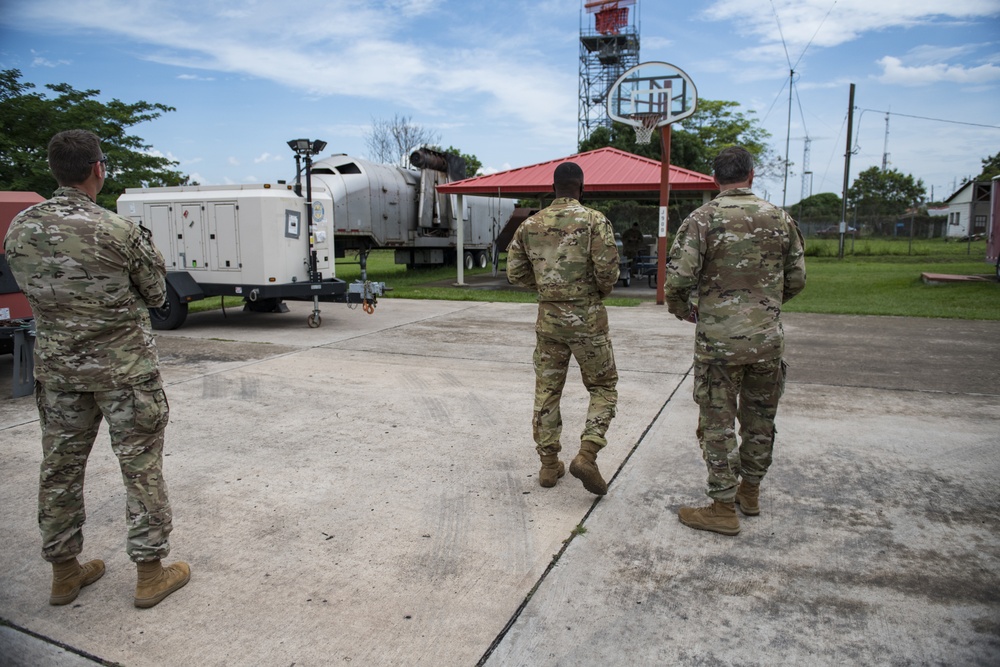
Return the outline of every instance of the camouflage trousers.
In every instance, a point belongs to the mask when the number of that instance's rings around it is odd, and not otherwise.
[[[38,522],[42,537],[42,557],[49,562],[61,562],[81,554],[83,542],[82,528],[86,518],[84,503],[84,483],[87,460],[103,419],[107,419],[112,449],[118,458],[126,490],[127,552],[134,562],[160,559],[169,553],[168,536],[172,529],[172,516],[162,472],[162,454],[169,409],[160,379],[156,377],[138,385],[111,390],[85,393],[60,391],[36,383],[35,394],[41,423],[43,457],[41,465],[38,504]]]
[[[533,435],[538,455],[555,454],[561,450],[560,440],[562,428],[560,401],[566,380],[571,357],[575,358],[580,368],[583,383],[590,395],[587,417],[580,441],[589,440],[602,447],[606,444],[605,434],[616,413],[618,375],[609,333],[607,311],[600,301],[586,303],[568,302],[540,302],[536,324],[536,344],[533,359],[536,378],[533,421]]]
[[[697,434],[708,470],[707,496],[722,502],[733,502],[740,477],[750,483],[759,483],[771,464],[776,429],[774,423],[779,400],[784,390],[786,365],[780,358],[755,364],[737,365],[694,362],[694,400],[700,406]],[[739,420],[740,442],[738,448],[733,420]]]

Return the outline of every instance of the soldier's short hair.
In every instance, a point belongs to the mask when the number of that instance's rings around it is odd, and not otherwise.
[[[576,163],[570,162],[565,162],[558,165],[554,171],[553,178],[553,186],[557,194],[571,191],[578,186],[582,188],[584,181],[584,175],[582,170]]]
[[[721,151],[714,161],[713,166],[714,176],[720,185],[743,182],[749,178],[750,173],[754,168],[753,156],[745,149],[739,146],[732,146]]]
[[[70,186],[84,183],[91,172],[94,162],[103,158],[99,139],[93,132],[77,129],[60,132],[53,136],[48,145],[48,163],[50,169],[60,186]]]

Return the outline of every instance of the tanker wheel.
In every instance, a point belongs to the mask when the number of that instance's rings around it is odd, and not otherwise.
[[[150,308],[149,313],[152,328],[158,330],[172,330],[180,327],[186,319],[188,312],[188,303],[182,302],[174,288],[168,284],[166,291],[166,297],[163,305],[158,308]]]
[[[310,328],[317,328],[321,326],[322,321],[320,315],[316,314],[310,314],[307,319],[307,323]]]

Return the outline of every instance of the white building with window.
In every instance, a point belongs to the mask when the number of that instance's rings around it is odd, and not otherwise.
[[[947,238],[962,238],[972,235],[980,234],[985,236],[988,226],[990,207],[990,181],[970,181],[964,185],[946,200],[948,221],[946,234]]]

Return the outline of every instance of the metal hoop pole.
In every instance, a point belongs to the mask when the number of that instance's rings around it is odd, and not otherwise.
[[[666,274],[666,263],[668,232],[668,208],[670,192],[670,179],[669,175],[671,136],[671,125],[667,124],[660,128],[661,144],[660,222],[660,233],[658,237],[657,254],[657,290],[656,301],[657,305],[665,305],[665,291],[664,286]]]

